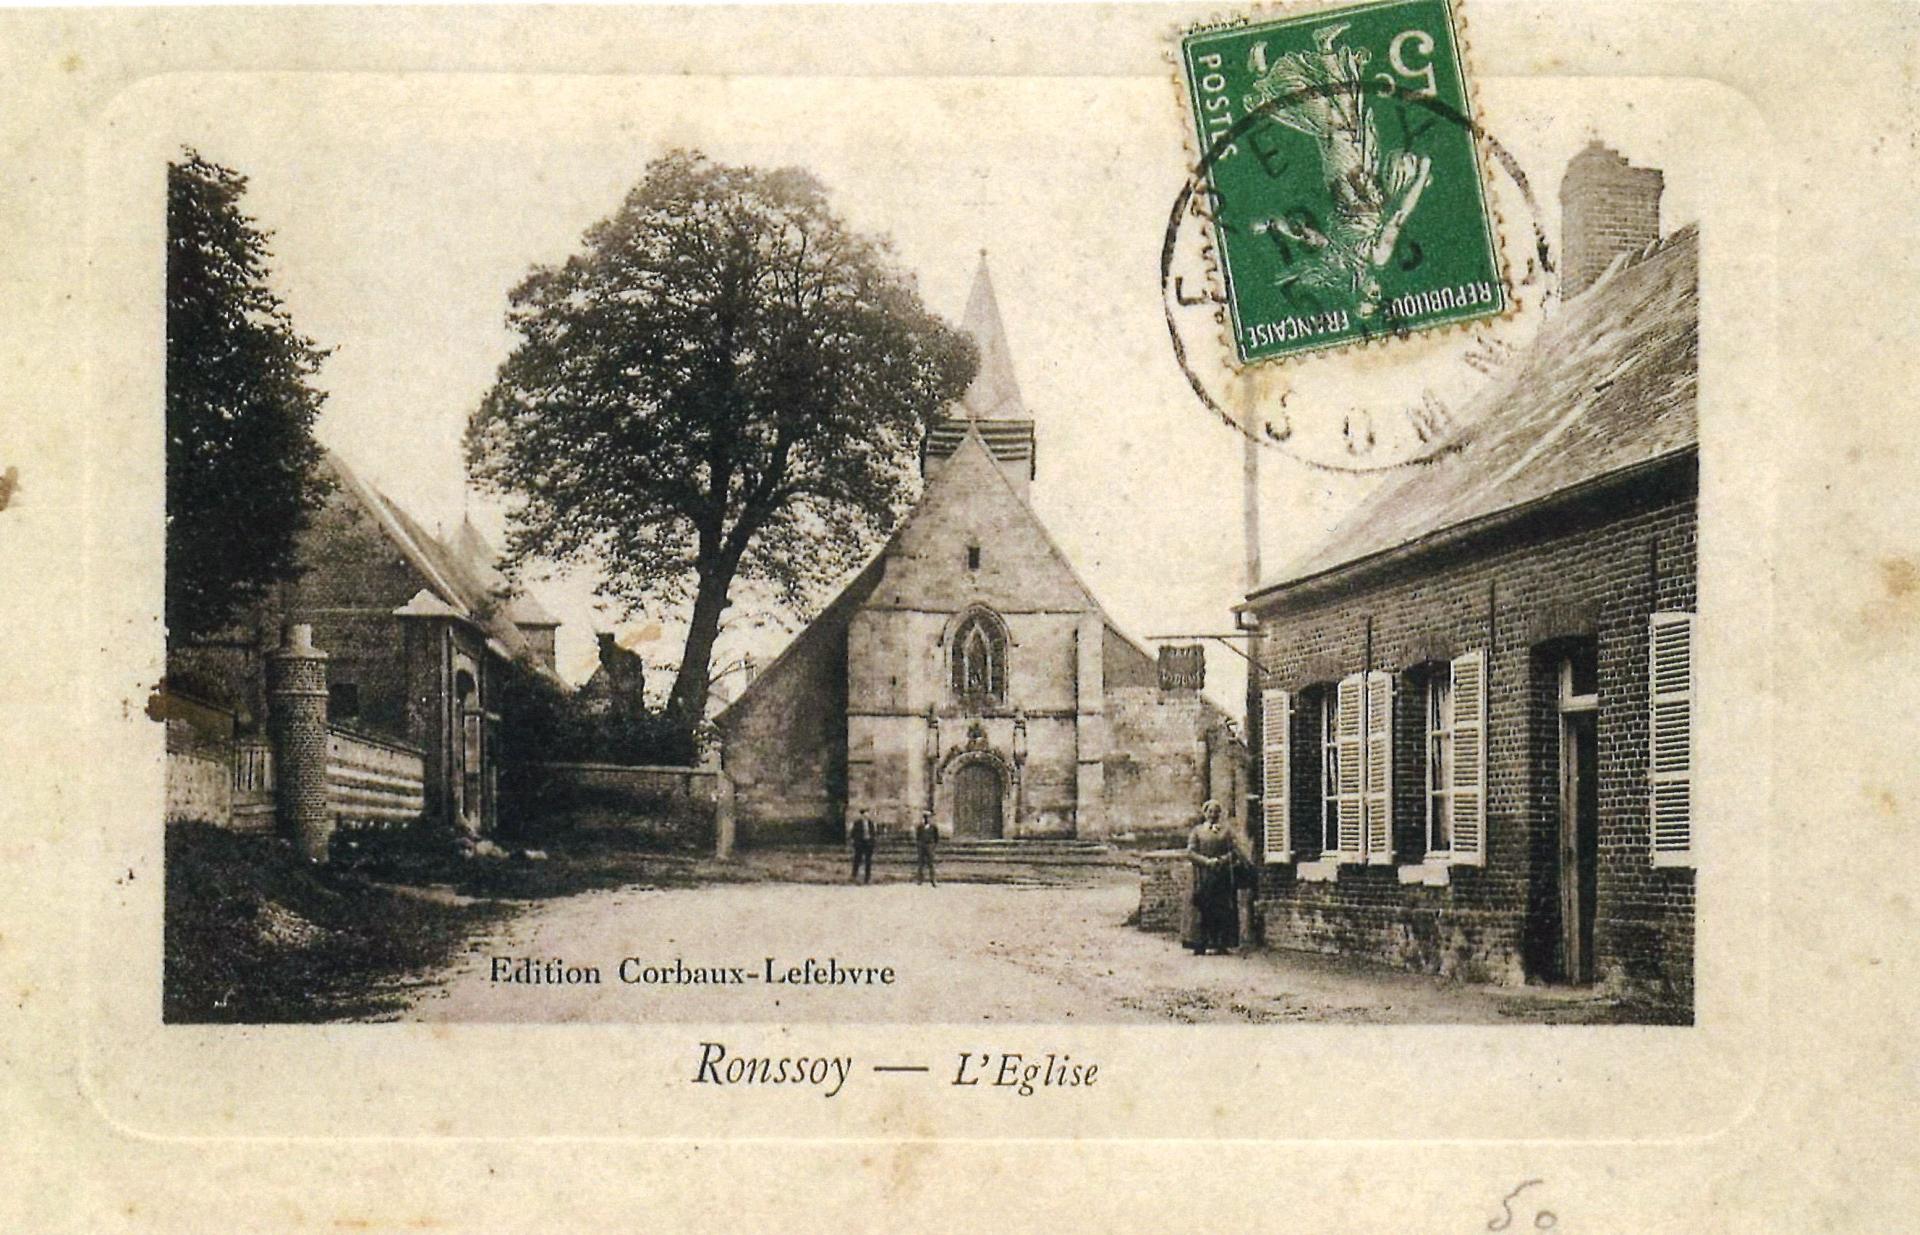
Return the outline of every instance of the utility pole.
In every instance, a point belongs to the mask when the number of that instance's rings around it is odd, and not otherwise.
[[[1236,383],[1243,396],[1240,418],[1243,447],[1243,540],[1245,575],[1245,593],[1252,594],[1260,584],[1261,562],[1259,511],[1260,444],[1255,427],[1254,384],[1250,379]]]

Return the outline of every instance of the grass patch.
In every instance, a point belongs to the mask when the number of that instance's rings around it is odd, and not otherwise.
[[[379,886],[362,873],[310,865],[281,840],[267,835],[238,833],[201,823],[181,823],[167,826],[163,1012],[166,1022],[276,1023],[371,1017],[403,1005],[405,994],[393,988],[402,977],[446,963],[472,934],[500,918],[504,907],[437,901]]]
[[[573,818],[545,830],[540,840],[500,839],[505,856],[483,854],[460,845],[457,834],[426,823],[387,832],[370,832],[346,842],[336,833],[335,864],[381,882],[436,886],[467,897],[525,901],[568,896],[587,891],[637,885],[688,886],[708,875],[702,853],[664,840],[656,833],[588,818]],[[546,856],[536,859],[526,856],[530,850]]]

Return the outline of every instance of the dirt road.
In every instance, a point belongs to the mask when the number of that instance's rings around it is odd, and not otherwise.
[[[587,893],[533,908],[472,948],[461,964],[421,986],[404,1019],[476,1022],[518,1021],[812,1023],[1125,1022],[1479,1022],[1606,1019],[1606,1008],[1590,1000],[1535,991],[1491,990],[1356,963],[1277,952],[1195,958],[1166,936],[1142,933],[1124,923],[1138,899],[1136,881],[1124,870],[1091,873],[1060,887],[957,882],[934,888],[894,881],[867,885],[763,882]]]

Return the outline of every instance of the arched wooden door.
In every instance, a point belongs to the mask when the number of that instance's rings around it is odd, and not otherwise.
[[[953,795],[954,827],[956,836],[998,838],[1003,834],[1003,787],[1000,774],[994,766],[985,762],[973,762],[961,766],[955,774]]]

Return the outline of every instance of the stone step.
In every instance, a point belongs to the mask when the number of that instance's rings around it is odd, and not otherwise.
[[[1020,865],[1091,865],[1132,867],[1138,864],[1136,855],[1129,851],[1116,849],[1102,842],[1072,838],[1038,838],[1030,840],[1000,840],[969,838],[958,840],[943,840],[936,849],[936,861]],[[905,838],[885,837],[876,846],[876,860],[885,863],[910,863],[915,860],[915,849],[911,841]]]

